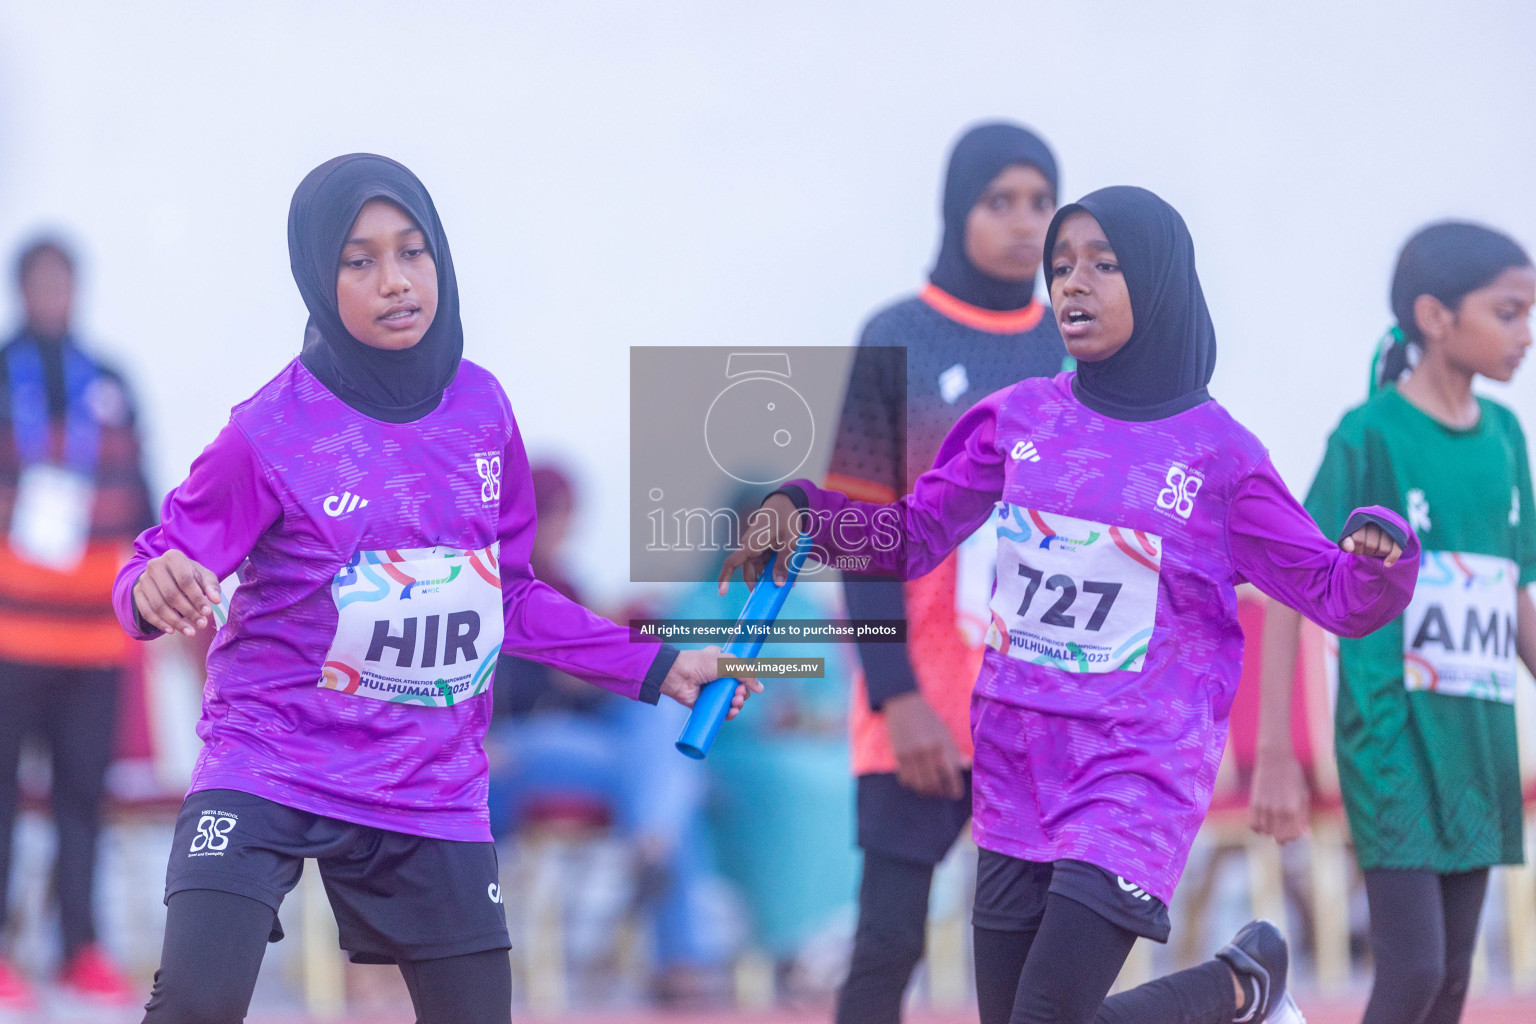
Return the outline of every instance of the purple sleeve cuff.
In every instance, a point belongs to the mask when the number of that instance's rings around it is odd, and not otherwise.
[[[1410,544],[1410,533],[1403,522],[1392,513],[1381,514],[1386,510],[1378,509],[1356,509],[1351,514],[1345,524],[1338,539],[1340,543],[1346,538],[1366,525],[1374,524],[1381,528],[1396,543],[1407,552]]]
[[[801,512],[810,510],[810,503],[808,495],[804,488],[794,483],[788,483],[764,498],[764,505],[769,498],[779,494],[785,494],[796,506]]]
[[[130,566],[125,566],[114,582],[113,593],[113,607],[120,625],[131,638],[142,641],[150,640],[162,635],[161,631],[150,625],[141,618],[131,593],[144,570],[143,560],[135,558],[139,564],[129,571]]]
[[[131,600],[132,589],[136,584],[138,577],[134,576],[134,584],[128,588],[130,596],[130,606],[132,610],[133,622],[141,634],[135,638],[147,640],[163,635],[163,631],[145,621],[138,609],[136,603]]]

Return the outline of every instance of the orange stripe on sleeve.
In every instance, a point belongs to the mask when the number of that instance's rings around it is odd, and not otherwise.
[[[894,502],[897,498],[893,488],[883,484],[837,473],[830,473],[826,476],[823,487],[828,490],[837,491],[854,500],[882,504]]]

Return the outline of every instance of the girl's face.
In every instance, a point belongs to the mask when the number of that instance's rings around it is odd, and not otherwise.
[[[1440,346],[1445,358],[1457,369],[1503,382],[1511,380],[1532,343],[1530,315],[1536,300],[1536,268],[1516,267],[1504,271],[1488,285],[1467,294],[1453,313],[1431,296],[1421,296],[1415,305],[1415,312],[1428,344]]]
[[[1078,361],[1095,362],[1107,359],[1123,348],[1132,335],[1134,323],[1129,293],[1117,259],[1096,219],[1085,211],[1075,211],[1062,221],[1051,255],[1051,301],[1067,351]]]
[[[1015,283],[1032,281],[1040,267],[1044,235],[1055,212],[1056,204],[1049,182],[1039,170],[1031,166],[1013,165],[1003,171],[988,184],[966,218],[965,253],[974,267],[992,278]]]
[[[337,276],[337,301],[342,322],[354,338],[371,347],[393,350],[407,349],[417,344],[431,325],[436,312],[438,295],[436,266],[422,231],[402,209],[386,199],[374,198],[363,206],[343,247]]]

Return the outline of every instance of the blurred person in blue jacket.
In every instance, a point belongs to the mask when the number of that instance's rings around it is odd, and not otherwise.
[[[63,949],[62,984],[73,993],[101,1003],[131,1003],[135,991],[96,940],[94,877],[106,776],[115,746],[119,683],[130,642],[118,626],[112,604],[112,584],[135,535],[155,521],[142,468],[136,411],[125,380],[82,344],[74,328],[75,258],[64,241],[42,236],[23,247],[15,267],[24,321],[0,349],[0,689],[0,880],[0,924],[6,914],[21,750],[29,736],[43,739],[51,752],[50,797],[58,838],[52,889],[58,902]],[[30,1009],[37,1002],[29,982],[0,951],[0,1009]]]

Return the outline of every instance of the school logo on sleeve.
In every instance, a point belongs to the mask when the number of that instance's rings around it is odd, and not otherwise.
[[[1186,520],[1191,516],[1196,498],[1203,484],[1203,476],[1183,465],[1175,463],[1168,468],[1165,478],[1166,486],[1158,494],[1156,502],[1158,508],[1173,511]]]
[[[497,453],[488,453],[474,456],[476,471],[481,481],[481,493],[483,504],[499,504],[501,495],[501,482],[502,462],[501,455]]]
[[[211,810],[202,812],[189,848],[188,857],[221,856],[228,847],[230,833],[235,829],[238,819],[236,815],[224,811]]]

